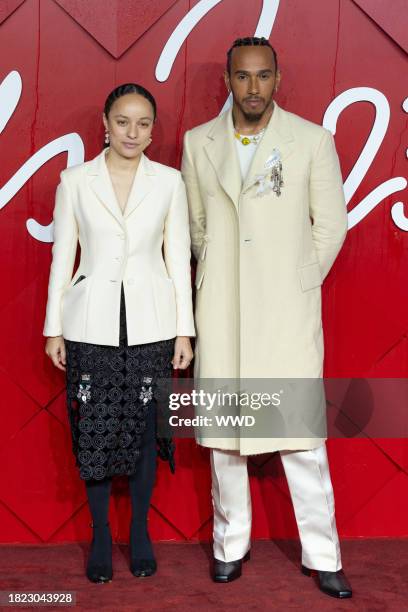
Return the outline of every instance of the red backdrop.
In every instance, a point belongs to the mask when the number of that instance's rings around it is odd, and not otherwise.
[[[408,227],[401,203],[406,202],[407,91],[403,76],[408,48],[405,0],[316,0],[307,3],[302,0],[201,0],[4,0],[0,6],[0,121],[1,127],[0,210],[1,339],[0,542],[58,542],[89,538],[89,519],[83,486],[74,467],[64,401],[64,380],[45,357],[42,333],[51,245],[34,236],[28,218],[46,227],[50,223],[59,171],[67,165],[67,153],[57,154],[17,187],[11,180],[21,176],[23,164],[45,145],[66,134],[77,133],[84,143],[86,160],[98,154],[103,137],[101,114],[106,95],[116,84],[136,80],[152,91],[158,101],[159,117],[149,155],[155,160],[178,167],[183,131],[216,115],[226,98],[222,77],[226,49],[235,37],[254,34],[263,8],[260,27],[267,31],[278,8],[270,38],[278,52],[283,75],[278,101],[285,108],[321,124],[331,102],[339,95],[373,100],[350,103],[340,115],[335,138],[346,180],[363,149],[371,160],[356,169],[348,208],[359,214],[324,289],[324,313],[326,348],[326,372],[327,376],[406,377],[408,370],[408,318],[407,299]],[[407,536],[408,482],[408,452],[406,440],[365,438],[329,441],[328,446],[337,505],[338,528],[341,536]],[[151,512],[151,528],[154,539],[208,539],[211,533],[210,481],[207,451],[197,448],[194,442],[186,439],[177,445],[178,472],[173,478],[161,464]],[[295,537],[296,525],[278,455],[251,459],[254,522],[253,537]],[[173,31],[191,9],[197,10],[211,7],[182,44],[167,79],[155,73],[160,54]],[[118,483],[112,505],[117,538],[126,540],[129,508],[124,483]],[[371,204],[363,201],[371,191],[395,178],[386,196]],[[22,91],[14,112],[9,77]],[[376,110],[384,134],[372,134]]]

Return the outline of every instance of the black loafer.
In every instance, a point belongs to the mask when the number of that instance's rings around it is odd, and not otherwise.
[[[214,582],[221,583],[227,583],[237,579],[241,576],[242,572],[242,563],[248,561],[250,558],[250,551],[248,551],[245,556],[241,559],[234,561],[228,562],[224,562],[214,558],[214,565],[213,578]]]
[[[131,573],[136,577],[147,577],[151,576],[156,573],[157,569],[157,564],[155,559],[140,559],[136,560],[131,560]]]
[[[327,571],[312,570],[302,565],[301,570],[304,575],[309,576],[316,575],[317,577],[319,587],[322,592],[336,598],[348,598],[352,597],[352,589],[342,569],[335,572]]]

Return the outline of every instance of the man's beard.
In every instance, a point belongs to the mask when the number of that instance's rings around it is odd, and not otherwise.
[[[260,121],[265,114],[271,107],[273,103],[272,97],[265,105],[264,109],[260,112],[249,113],[244,109],[243,105],[239,104],[239,106],[243,115],[245,119],[248,123],[256,123]]]
[[[266,108],[260,113],[248,113],[241,109],[245,118],[246,121],[250,123],[255,123],[259,122],[262,118],[265,112]]]

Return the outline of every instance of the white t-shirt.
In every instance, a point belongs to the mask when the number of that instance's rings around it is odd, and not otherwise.
[[[258,146],[261,139],[256,144],[252,142],[244,146],[238,138],[234,138],[236,145],[239,160],[241,171],[242,178],[243,182],[244,182],[248,173],[249,168]]]

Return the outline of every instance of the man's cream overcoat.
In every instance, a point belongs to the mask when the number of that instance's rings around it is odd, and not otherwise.
[[[323,360],[323,339],[321,315],[321,284],[328,273],[344,241],[347,229],[347,218],[341,173],[332,135],[329,131],[282,109],[275,102],[273,114],[256,152],[247,176],[243,184],[235,142],[231,109],[209,122],[186,132],[182,168],[189,204],[192,248],[197,261],[196,284],[196,322],[197,336],[195,374],[198,378],[317,378],[322,376]],[[290,438],[290,432],[287,438],[242,438],[238,436],[220,439],[198,438],[200,444],[211,447],[240,450],[241,454],[254,454],[285,449],[309,449],[321,445],[324,438]],[[282,159],[284,185],[280,197],[270,191],[267,195],[257,196],[257,178],[266,172],[265,164],[275,148]]]

